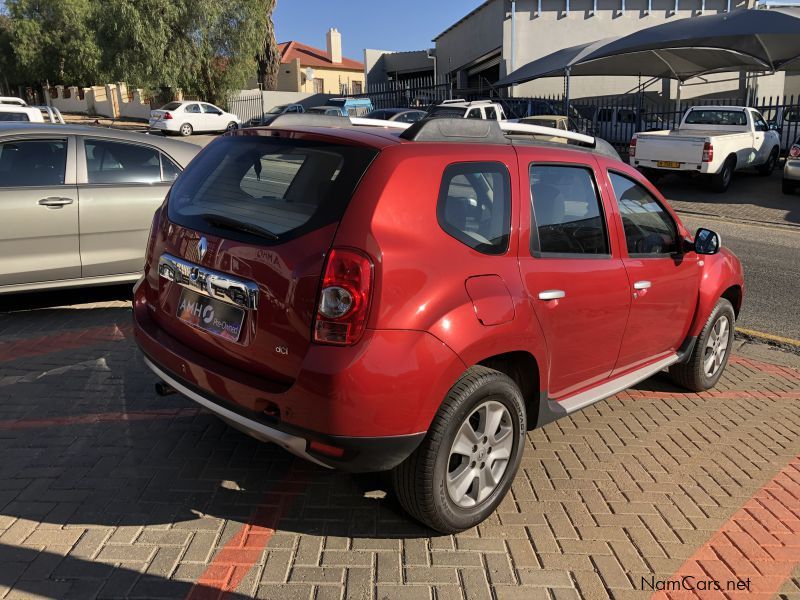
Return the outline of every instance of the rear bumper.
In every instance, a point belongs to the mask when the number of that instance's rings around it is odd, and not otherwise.
[[[310,344],[294,383],[284,384],[239,370],[222,361],[198,352],[165,332],[153,316],[154,307],[149,306],[144,291],[149,283],[144,278],[136,288],[134,302],[135,338],[154,372],[169,385],[254,437],[277,443],[294,453],[326,465],[352,471],[379,471],[391,468],[406,458],[422,440],[441,402],[465,368],[455,353],[432,335],[421,331],[367,330],[359,344],[347,348]],[[309,450],[313,440],[345,450],[341,457],[320,456]]]
[[[408,435],[374,438],[364,437],[332,436],[267,422],[265,418],[252,415],[196,387],[177,376],[164,370],[145,355],[145,363],[159,378],[177,392],[199,404],[235,428],[263,442],[275,443],[294,455],[328,468],[336,468],[351,472],[376,472],[388,470],[396,466],[414,451],[425,436],[425,432]],[[313,440],[342,450],[342,457],[336,458],[315,452],[310,444]]]
[[[659,161],[646,159],[635,158],[630,159],[631,165],[638,168],[650,169],[654,169],[666,172],[688,172],[705,174],[709,173],[709,163],[697,163],[681,162],[678,167],[668,167],[658,166]]]
[[[787,159],[784,167],[783,174],[783,178],[786,179],[796,181],[800,181],[800,160]]]

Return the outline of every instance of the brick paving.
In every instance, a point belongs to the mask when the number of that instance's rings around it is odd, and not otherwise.
[[[356,476],[324,470],[236,432],[180,396],[159,397],[131,339],[129,302],[115,300],[0,314],[0,598],[121,598],[418,599],[649,598],[659,583],[680,580],[686,574],[723,581],[751,578],[749,596],[761,590],[770,597],[800,598],[800,373],[796,359],[762,351],[736,353],[717,389],[703,395],[682,392],[661,376],[530,434],[519,474],[501,508],[480,526],[456,536],[439,536],[405,517],[380,474]],[[671,591],[657,597],[697,597]],[[701,598],[725,596],[700,592]]]

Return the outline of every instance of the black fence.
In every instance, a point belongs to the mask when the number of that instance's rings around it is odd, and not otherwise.
[[[448,78],[436,80],[432,77],[426,77],[368,85],[365,93],[356,96],[370,98],[375,109],[396,108],[419,108],[425,111],[451,97],[451,87]]]
[[[237,115],[242,123],[247,123],[250,119],[257,118],[261,118],[264,111],[265,110],[263,96],[261,91],[245,92],[237,94],[233,94],[228,97],[226,104],[226,110],[231,113]],[[268,109],[272,107],[265,107]]]

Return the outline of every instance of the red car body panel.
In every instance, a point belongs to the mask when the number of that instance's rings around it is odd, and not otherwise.
[[[613,170],[633,178],[657,198],[675,219],[681,239],[692,237],[655,188],[627,164],[568,147],[407,142],[376,130],[303,128],[295,131],[247,129],[234,135],[269,136],[372,147],[379,152],[358,185],[340,221],[286,242],[255,247],[171,224],[164,209],[156,213],[144,277],[136,289],[134,307],[136,338],[147,357],[171,375],[253,415],[269,414],[283,424],[319,435],[374,438],[424,433],[450,389],[468,367],[514,351],[531,357],[539,371],[531,374],[542,397],[561,401],[619,374],[678,351],[690,337],[698,335],[720,295],[736,287],[740,305],[744,281],[739,261],[726,250],[708,257],[686,252],[675,258],[642,259],[628,257],[625,234],[607,171]],[[576,164],[592,169],[607,223],[610,257],[540,258],[531,255],[531,198],[529,170],[530,163]],[[509,171],[511,187],[511,229],[506,252],[497,256],[479,253],[447,234],[436,221],[436,204],[444,169],[455,162],[499,162]],[[175,317],[181,287],[158,276],[158,258],[165,253],[258,283],[261,300],[257,316],[246,321],[240,344],[224,340],[188,326]],[[367,331],[354,346],[329,346],[310,341],[324,260],[331,247],[356,249],[370,256],[374,269]],[[566,290],[564,299],[542,301],[537,294],[550,289]],[[209,251],[203,260],[193,253],[201,234],[208,240]],[[652,287],[634,293],[633,283],[648,280]],[[281,346],[290,349],[286,355],[274,352]]]

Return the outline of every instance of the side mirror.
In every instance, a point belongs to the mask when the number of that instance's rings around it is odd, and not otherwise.
[[[774,131],[778,131],[779,133],[781,129],[780,128],[775,122],[769,124],[769,130]]]
[[[696,231],[695,237],[694,248],[696,253],[702,255],[712,255],[718,253],[721,247],[721,238],[717,233],[705,228],[701,228]]]

